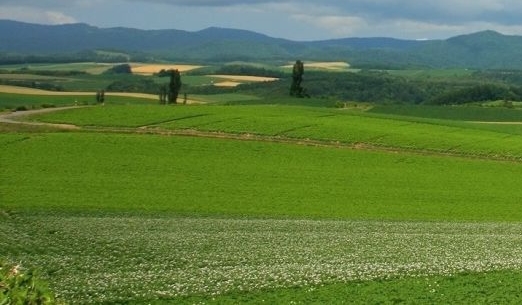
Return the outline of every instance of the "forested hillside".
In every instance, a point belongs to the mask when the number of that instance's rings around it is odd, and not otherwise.
[[[416,41],[387,38],[351,38],[310,42],[300,42],[274,38],[258,33],[242,30],[215,28],[210,28],[195,32],[176,30],[144,30],[125,28],[100,28],[84,24],[74,24],[51,26],[0,20],[0,64],[18,63],[91,61],[106,62],[164,60],[190,62],[222,62],[242,60],[286,61],[298,58],[309,60],[336,60],[349,62],[353,67],[386,69],[395,68],[459,68],[482,69],[522,69],[522,36],[508,36],[492,31],[487,31],[455,37],[445,40]]]

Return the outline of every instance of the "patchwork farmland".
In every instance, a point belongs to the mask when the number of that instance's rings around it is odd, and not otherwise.
[[[35,111],[0,112],[0,132],[0,259],[16,265],[22,270],[35,270],[60,302],[78,304],[123,303],[138,304],[161,303],[189,304],[288,303],[419,303],[517,303],[521,301],[522,263],[522,226],[521,191],[516,177],[522,175],[522,120],[517,109],[474,107],[434,107],[344,104],[339,108],[320,106],[321,99],[302,100],[231,92],[191,96],[201,104],[166,106],[132,93],[111,96],[106,104],[73,106],[72,98],[94,98],[90,90],[53,94],[26,88],[13,91],[3,85],[0,97],[3,107],[8,102],[35,105]],[[37,111],[43,103],[53,104],[55,108]]]

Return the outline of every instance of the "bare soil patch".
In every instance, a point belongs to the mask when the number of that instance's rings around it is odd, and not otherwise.
[[[241,84],[240,82],[226,81],[224,82],[220,82],[212,84],[215,86],[222,87],[235,87]]]
[[[43,123],[45,122],[35,122],[20,120],[21,117],[25,117],[31,115],[57,111],[75,108],[86,107],[84,106],[73,106],[71,107],[49,108],[32,110],[0,113],[0,123],[15,124],[27,125],[32,126],[41,126],[52,127],[62,129],[73,130],[77,130],[81,128],[77,126],[69,124]]]
[[[176,69],[181,72],[185,72],[197,69],[204,66],[195,65],[173,64],[132,64],[132,72],[135,74],[147,75],[151,75],[158,72],[162,70]]]
[[[234,82],[265,82],[276,81],[280,78],[266,77],[252,76],[236,75],[207,75],[207,77],[210,77],[223,79],[228,80]]]
[[[328,70],[345,70],[350,68],[350,65],[346,62],[305,62],[305,68],[312,68]],[[291,65],[282,66],[285,68],[292,68],[294,64],[289,64]]]
[[[220,87],[235,87],[239,85],[244,83],[259,82],[270,82],[279,80],[279,78],[267,77],[252,76],[236,75],[206,75],[207,77],[216,78],[224,80],[225,81],[214,82],[213,85]]]

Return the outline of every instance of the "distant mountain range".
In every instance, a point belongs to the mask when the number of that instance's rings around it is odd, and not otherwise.
[[[48,56],[62,54],[70,54],[88,51],[100,50],[130,54],[147,54],[156,58],[188,62],[267,61],[286,61],[298,59],[324,61],[346,61],[356,67],[367,68],[410,68],[414,67],[433,68],[508,69],[522,69],[522,36],[508,36],[492,31],[487,31],[454,37],[446,40],[432,40],[422,41],[387,38],[351,38],[306,42],[274,38],[250,31],[219,28],[209,28],[195,32],[176,30],[143,30],[119,27],[115,28],[100,28],[84,24],[50,25],[40,25],[0,19],[0,58],[11,56]]]

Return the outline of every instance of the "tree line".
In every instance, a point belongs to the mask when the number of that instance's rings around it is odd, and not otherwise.
[[[355,73],[337,73],[314,71],[309,71],[294,80],[293,74],[287,74],[278,81],[259,83],[243,84],[236,87],[224,88],[212,86],[195,86],[183,85],[180,78],[179,88],[173,91],[195,94],[240,93],[275,98],[288,96],[290,91],[293,96],[309,96],[317,98],[327,98],[345,101],[350,101],[393,104],[394,103],[440,105],[449,104],[459,104],[475,102],[504,100],[509,101],[522,101],[522,88],[514,81],[509,82],[496,79],[486,80],[483,73],[479,76],[472,76],[460,82],[411,78],[393,75],[380,71],[372,71],[368,70]],[[117,80],[107,87],[107,91],[141,92],[159,94],[161,103],[168,101],[168,92],[179,85],[170,88],[171,83],[160,85],[152,79],[139,77],[135,79]],[[169,72],[165,71],[159,76],[171,78]]]
[[[230,88],[223,88],[212,86],[192,86],[183,84],[178,70],[162,70],[155,74],[157,78],[138,76],[116,78],[111,84],[104,88],[105,91],[138,92],[157,94],[161,103],[176,103],[180,93],[191,94],[242,93],[272,98],[278,98],[290,95],[363,102],[385,103],[428,104],[434,105],[457,104],[486,101],[522,101],[522,71],[505,71],[497,70],[477,71],[468,76],[464,76],[457,82],[453,79],[441,79],[417,78],[393,75],[385,71],[365,70],[355,73],[335,73],[320,71],[306,71],[306,62],[297,61],[294,69],[290,73],[247,65],[232,65],[219,68],[214,73],[245,74],[257,76],[278,76],[280,81],[245,84]],[[22,86],[57,91],[64,90],[59,84],[29,80],[17,80],[1,79],[0,84]],[[85,74],[81,71],[39,71],[22,68],[11,72],[6,70],[5,73],[32,74],[55,76],[71,76]],[[133,74],[129,64],[118,64],[108,70],[107,74]],[[168,78],[168,82],[157,80],[162,77]]]
[[[128,54],[104,52],[98,52],[95,50],[90,50],[74,53],[50,54],[24,54],[0,52],[0,65],[25,64],[56,63],[66,63],[89,62],[111,63],[132,62],[147,62],[151,60],[151,56],[146,54],[137,52]]]

